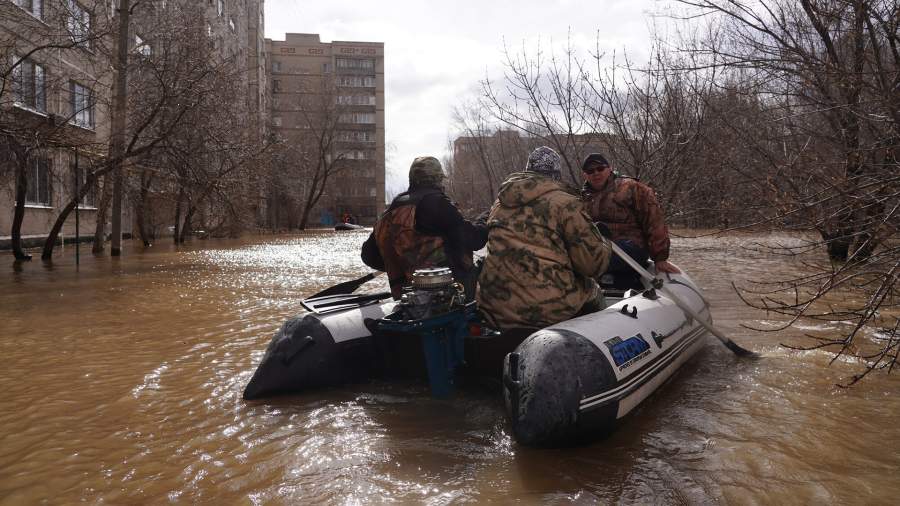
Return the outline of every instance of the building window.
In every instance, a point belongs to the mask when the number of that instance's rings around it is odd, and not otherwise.
[[[344,153],[344,158],[352,160],[369,160],[374,159],[374,151],[368,150],[351,150]],[[368,172],[368,170],[364,170],[363,173]]]
[[[76,82],[72,81],[70,84],[70,89],[72,113],[72,122],[80,127],[90,128],[94,128],[94,106],[92,93],[91,89]]]
[[[372,106],[376,105],[376,97],[373,95],[338,95],[336,100],[339,105],[365,105]]]
[[[37,157],[28,160],[27,176],[28,180],[28,186],[25,200],[26,204],[49,206],[51,204],[50,171],[50,159]]]
[[[340,58],[336,58],[336,64],[338,69],[370,70],[374,69],[374,59],[362,59]]]
[[[322,65],[322,69],[323,73],[330,73],[332,69],[331,63],[323,63]]]
[[[70,37],[76,46],[90,49],[91,14],[82,6],[73,0],[67,0],[68,13],[66,21],[66,27]]]
[[[13,99],[15,104],[33,109],[42,112],[46,112],[46,97],[45,72],[43,67],[28,60],[22,60],[17,66],[12,69],[12,79]]]
[[[272,122],[273,126],[279,127],[282,126],[282,118],[276,116],[272,118]]]
[[[363,142],[367,143],[371,142],[375,143],[375,133],[366,131],[342,130],[337,132],[338,141],[345,142]]]
[[[39,19],[43,19],[43,0],[13,0],[16,5],[25,10],[35,17]]]
[[[279,61],[273,61],[272,64],[272,71],[275,72],[281,72],[281,62]]]
[[[273,92],[277,93],[281,91],[281,85],[280,80],[274,79],[272,82],[272,86]]]
[[[80,193],[85,188],[90,172],[89,169],[80,167],[76,170],[73,162],[71,169],[77,179],[77,188]],[[80,207],[95,207],[97,202],[96,197],[96,184],[92,184],[89,190],[81,200],[79,204]],[[74,189],[73,187],[73,199],[74,197]]]
[[[152,50],[150,45],[139,35],[135,34],[135,52],[145,57],[151,56]]]
[[[345,113],[341,114],[339,118],[339,122],[345,123],[364,124],[375,124],[375,113],[368,113],[354,112],[352,113]]]
[[[375,77],[371,76],[341,76],[338,82],[339,86],[348,87],[375,87]]]

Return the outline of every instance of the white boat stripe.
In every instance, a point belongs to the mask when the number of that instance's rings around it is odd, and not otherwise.
[[[621,390],[629,388],[633,382],[638,381],[649,372],[652,372],[655,367],[659,362],[653,366],[647,369],[641,373],[628,380],[624,383],[613,389],[584,398],[579,402],[584,403],[591,402],[598,397],[605,396],[616,393]],[[684,345],[685,341],[692,339],[705,330],[701,327],[699,327],[688,334],[674,347],[663,352],[662,356],[666,357],[678,352]],[[663,357],[660,361],[666,360]]]
[[[610,390],[584,398],[580,402],[580,409],[588,408],[604,402],[638,386],[639,386],[661,369],[668,365],[669,359],[675,357],[694,342],[706,330],[702,327],[700,327],[683,338],[679,344],[667,351],[666,355],[651,367],[620,386]]]

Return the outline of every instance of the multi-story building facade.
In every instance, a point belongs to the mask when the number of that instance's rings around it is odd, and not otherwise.
[[[212,57],[239,66],[234,84],[244,98],[221,105],[246,118],[247,135],[261,146],[278,138],[287,143],[309,142],[309,129],[300,127],[299,96],[323,95],[322,83],[332,83],[328,98],[334,106],[334,139],[329,157],[336,169],[311,213],[308,226],[329,225],[349,214],[360,223],[372,223],[384,208],[385,157],[383,43],[365,42],[320,42],[318,35],[288,34],[284,42],[264,39],[264,0],[177,0],[135,3],[129,34],[131,59],[154,61],[166,31],[177,25],[178,11],[200,14],[182,25],[202,31]],[[116,22],[114,3],[102,0],[0,0],[0,78],[0,120],[6,132],[18,131],[27,149],[27,191],[21,231],[28,247],[41,244],[78,186],[84,187],[89,160],[103,159],[109,150]],[[142,191],[143,213],[139,219],[126,193],[122,232],[138,232],[137,219],[156,237],[170,233],[178,215],[171,198],[179,182],[158,178],[148,193]],[[15,209],[15,152],[7,142],[0,149],[0,248],[8,247]],[[264,223],[273,194],[261,182],[271,174],[259,169],[239,192],[249,201],[247,222]],[[91,189],[78,207],[81,237],[93,235],[100,197],[96,189]],[[147,162],[157,164],[160,160],[146,157],[126,163],[125,173],[136,187]],[[71,213],[63,226],[62,235],[67,241],[75,235],[75,213]],[[301,176],[295,184],[306,190],[310,183]],[[315,91],[309,86],[317,81],[320,85]],[[81,161],[76,171],[76,152]]]
[[[108,151],[113,78],[114,35],[116,31],[115,3],[104,0],[0,0],[0,122],[9,136],[0,149],[0,249],[8,243],[15,209],[16,151],[20,146],[26,156],[28,189],[20,234],[32,240],[25,245],[36,245],[47,235],[63,206],[72,199],[77,180],[83,183],[86,179],[87,159],[103,158]],[[159,40],[177,35],[162,33],[159,17],[182,1],[204,19],[185,24],[204,30],[214,58],[228,59],[246,67],[235,84],[243,92],[244,100],[228,104],[247,117],[251,136],[261,143],[265,138],[268,101],[264,47],[264,0],[185,0],[145,3],[132,0],[133,12],[128,36],[132,58],[155,59]],[[91,190],[78,207],[81,235],[88,236],[94,232],[99,198],[95,190]],[[123,232],[130,233],[133,225],[132,205],[124,204]],[[67,239],[74,235],[75,213],[65,221],[61,234]],[[161,221],[166,221],[171,211],[164,209],[157,213]],[[140,169],[133,163],[128,164],[129,177]],[[76,172],[76,152],[80,158],[80,166]]]
[[[329,163],[333,162],[324,191],[309,216],[308,226],[328,226],[348,215],[360,223],[371,224],[384,209],[385,156],[384,81],[384,43],[335,41],[322,43],[318,35],[287,33],[284,41],[266,39],[266,53],[271,104],[268,117],[271,134],[289,147],[307,142],[311,133],[325,129],[324,134],[334,140],[330,144]],[[306,172],[296,173],[296,180],[292,181],[302,205],[314,176]],[[311,108],[304,104],[319,104]]]
[[[101,156],[108,136],[108,101],[101,96],[110,88],[112,76],[96,50],[102,41],[92,36],[109,17],[106,4],[88,5],[76,2],[43,2],[35,0],[5,0],[0,2],[0,74],[3,84],[0,95],[0,124],[4,133],[0,154],[0,244],[11,229],[14,216],[16,172],[22,168],[28,182],[21,234],[34,243],[39,242],[53,225],[58,207],[72,198],[77,179],[84,182],[87,158]],[[88,194],[78,207],[82,230],[93,230],[96,213],[96,193]],[[63,234],[73,234],[74,215],[63,230]]]

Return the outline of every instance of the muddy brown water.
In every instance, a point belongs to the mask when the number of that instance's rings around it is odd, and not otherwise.
[[[839,333],[839,326],[814,325],[773,334],[753,333],[740,324],[773,325],[778,319],[743,306],[729,283],[793,271],[789,260],[746,250],[745,245],[772,237],[739,236],[675,240],[673,259],[691,274],[712,301],[716,324],[736,341],[765,355],[760,361],[739,360],[710,336],[704,349],[608,437],[580,448],[541,450],[521,447],[512,440],[499,398],[487,391],[462,391],[453,400],[432,400],[425,385],[372,383],[247,403],[240,396],[271,336],[282,321],[300,311],[298,300],[320,288],[367,273],[357,256],[366,231],[201,242],[179,250],[166,246],[127,251],[122,259],[83,257],[76,271],[72,246],[59,253],[53,265],[0,263],[0,505],[75,503],[360,504],[391,502],[437,504],[468,502],[676,504],[895,504],[900,496],[900,374],[875,376],[850,390],[834,387],[859,367],[847,359],[830,364],[827,352],[791,352],[778,344],[809,331]]]

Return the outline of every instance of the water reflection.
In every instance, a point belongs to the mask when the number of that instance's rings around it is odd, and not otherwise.
[[[827,352],[792,352],[778,345],[810,331],[835,332],[838,325],[814,325],[775,334],[756,334],[740,325],[778,325],[777,318],[748,310],[735,297],[729,283],[796,269],[788,260],[743,247],[764,237],[740,237],[676,240],[676,260],[694,276],[713,303],[716,323],[739,344],[766,354],[764,361],[740,361],[714,340],[610,436],[587,447],[551,450],[524,449],[512,441],[495,391],[469,388],[451,401],[430,400],[425,385],[372,383],[261,402],[244,402],[240,395],[270,337],[283,320],[298,312],[300,297],[368,272],[357,256],[366,232],[320,232],[291,237],[267,237],[204,243],[184,249],[161,245],[117,259],[83,255],[77,272],[70,249],[58,255],[51,270],[36,261],[14,265],[0,280],[0,354],[4,359],[0,383],[0,504],[96,502],[326,503],[419,502],[440,504],[467,501],[675,503],[892,503],[900,492],[900,457],[891,443],[900,440],[896,376],[878,377],[848,391],[832,385],[856,366],[850,361],[831,364]],[[366,289],[384,290],[382,276]]]

